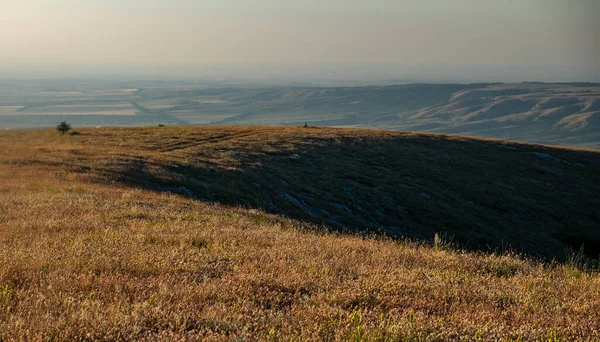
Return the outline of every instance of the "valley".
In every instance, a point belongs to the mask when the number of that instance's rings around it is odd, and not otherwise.
[[[243,85],[220,85],[185,82],[132,81],[128,82],[65,81],[56,83],[7,83],[0,87],[0,128],[18,128],[51,127],[64,119],[79,127],[102,126],[195,125],[301,125],[307,122],[313,126],[356,127],[459,134],[537,143],[600,149],[600,85],[589,83],[452,84],[412,84],[387,86],[327,87]]]

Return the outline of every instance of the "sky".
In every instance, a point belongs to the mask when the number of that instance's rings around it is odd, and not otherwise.
[[[0,77],[65,76],[107,74],[202,77],[278,78],[299,79],[314,78],[381,79],[500,81],[600,81],[600,1],[594,0],[306,0],[0,0]]]

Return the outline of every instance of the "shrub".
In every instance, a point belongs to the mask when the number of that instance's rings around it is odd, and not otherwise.
[[[71,129],[71,125],[65,121],[62,121],[61,123],[57,125],[56,129],[63,135]]]

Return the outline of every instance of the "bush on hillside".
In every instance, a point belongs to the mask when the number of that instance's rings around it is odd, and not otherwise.
[[[57,125],[56,129],[63,135],[71,129],[71,125],[65,121],[62,121],[61,123]]]

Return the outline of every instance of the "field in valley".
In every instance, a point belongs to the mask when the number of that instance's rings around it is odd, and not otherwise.
[[[352,129],[241,126],[233,127],[78,128],[79,135],[60,135],[54,130],[8,130],[0,133],[0,341],[25,340],[225,340],[484,341],[592,341],[600,339],[600,276],[594,263],[599,257],[600,155],[594,150],[560,148],[458,136]]]

